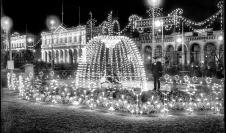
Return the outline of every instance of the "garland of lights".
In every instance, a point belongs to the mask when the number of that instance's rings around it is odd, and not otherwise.
[[[196,29],[200,29],[205,28],[205,29],[209,27],[220,17],[221,30],[222,30],[223,24],[223,1],[219,1],[221,2],[218,2],[217,6],[219,9],[218,11],[208,18],[200,22],[196,22],[187,18],[182,16],[183,12],[183,10],[179,8],[178,8],[174,10],[165,17],[164,18],[164,30],[168,31],[172,30],[173,26],[174,25],[176,29],[181,28],[179,24],[183,23],[193,31]],[[140,21],[143,19],[142,18],[136,15],[133,15],[129,16],[129,21],[127,25],[120,31],[120,26],[119,22],[116,20],[112,20],[112,10],[108,15],[107,21],[101,22],[103,23],[98,26],[103,28],[102,29],[102,30],[106,28],[108,29],[109,33],[110,36],[112,33],[118,35],[124,34],[128,29],[131,29],[133,32],[136,28],[135,26],[136,21]],[[155,8],[155,14],[154,12],[155,17],[159,17],[163,16],[163,12],[162,14],[163,9],[161,8]],[[152,18],[152,13],[153,8],[151,8],[145,12],[148,13],[149,17]],[[116,22],[119,30],[119,31],[113,31],[113,27]],[[138,28],[136,29],[140,32],[143,32],[144,28]],[[149,21],[143,21],[145,22],[141,25],[148,25]],[[90,24],[92,21],[90,20],[86,23]]]

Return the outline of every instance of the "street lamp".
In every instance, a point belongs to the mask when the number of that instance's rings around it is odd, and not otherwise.
[[[13,23],[10,17],[6,16],[3,16],[1,19],[1,27],[3,30],[4,32],[5,30],[6,36],[6,40],[7,38],[9,48],[10,56],[10,60],[12,63],[12,53],[10,39],[9,34],[10,36],[10,30],[13,24]]]
[[[33,38],[29,37],[28,36],[27,40],[30,44],[31,43],[33,42]]]
[[[54,16],[49,16],[46,21],[46,24],[48,28],[51,32],[51,36],[52,40],[51,45],[51,54],[52,52],[51,59],[51,67],[53,70],[54,66],[54,58],[53,55],[54,57],[53,50],[53,42],[54,44],[53,38],[53,34],[54,30],[58,27],[60,22],[59,21],[58,17]]]
[[[176,41],[178,43],[182,43],[182,38],[177,38]]]
[[[27,47],[31,46],[29,47],[32,48],[32,52],[34,53],[35,52],[34,45],[34,37],[29,36],[28,38],[27,36],[27,41],[30,45],[27,45]],[[32,43],[32,47],[31,44],[31,42]]]
[[[163,57],[164,51],[164,43],[163,32],[163,28],[164,24],[163,19],[161,20],[156,20],[155,23],[155,27],[157,27],[157,28],[161,26],[161,30],[160,31],[162,32],[161,36],[162,34],[161,40],[162,38],[162,64],[164,62],[163,59],[164,55]]]
[[[152,43],[154,46],[154,31],[155,27],[154,29],[155,25],[155,19],[154,21],[155,17],[154,19],[155,15],[154,11],[155,13],[155,8],[159,7],[162,1],[160,0],[147,0],[146,2],[151,8],[152,6]],[[153,51],[152,53],[154,54]],[[154,49],[153,50],[154,52]]]
[[[10,71],[10,74],[9,81],[12,81],[12,76],[14,67],[14,63],[12,59],[12,51],[11,47],[10,36],[9,37],[10,33],[10,30],[13,25],[13,22],[10,17],[6,16],[2,16],[4,17],[1,17],[1,27],[6,34],[6,39],[7,41],[5,42],[8,42],[9,50],[10,58],[8,62],[7,63],[7,69],[11,70]],[[12,87],[8,86],[9,89],[12,89],[10,88]]]
[[[221,41],[223,40],[223,36],[221,34],[219,37],[218,35],[218,40]]]

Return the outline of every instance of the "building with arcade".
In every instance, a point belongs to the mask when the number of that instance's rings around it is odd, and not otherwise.
[[[86,30],[85,26],[80,26],[69,28],[64,27],[66,26],[60,25],[52,32],[46,31],[48,32],[42,32],[41,35],[42,42],[41,49],[41,60],[45,62],[50,63],[53,59],[54,64],[77,64],[82,51],[81,49],[86,45]]]

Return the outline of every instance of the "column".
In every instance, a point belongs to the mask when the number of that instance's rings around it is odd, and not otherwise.
[[[63,63],[63,50],[61,48],[60,53],[60,63]]]
[[[200,45],[200,62],[204,62],[205,58],[204,55],[205,57],[204,52],[204,43]]]
[[[44,51],[42,49],[41,54],[42,52],[41,56],[41,60],[44,61]]]
[[[71,49],[71,54],[72,58],[71,56],[72,61],[71,59],[72,64],[75,64],[75,58],[74,53],[75,55],[75,49]]]
[[[43,61],[46,62],[47,62],[46,57],[46,50],[44,50],[43,54],[44,52],[43,56],[44,54]]]
[[[63,50],[63,54],[62,63],[66,63],[65,50]]]
[[[49,59],[50,53],[49,52],[51,51],[47,50],[47,61],[45,61],[49,63],[50,57]]]
[[[218,44],[215,45],[216,49],[216,56],[218,57],[215,57],[215,62],[217,66],[217,63],[219,59],[220,56],[219,55],[220,51],[219,53],[220,48],[220,44],[216,45]]]
[[[156,48],[154,44],[154,42],[151,47],[152,49],[152,59],[151,59],[153,63],[153,58],[155,55],[155,48]]]
[[[82,58],[83,53],[81,53],[81,57],[79,57],[80,52],[84,52],[83,51],[78,49],[74,49],[74,50],[76,57],[74,57],[75,59],[74,60],[75,64],[79,62],[77,61],[81,58]]]
[[[183,45],[185,44],[181,44],[181,54],[182,66],[185,64],[185,47],[187,47]]]
[[[188,45],[187,54],[187,65],[190,64],[190,57],[191,59],[190,54],[190,45]]]

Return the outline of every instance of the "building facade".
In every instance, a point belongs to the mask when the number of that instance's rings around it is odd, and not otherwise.
[[[79,26],[71,28],[66,28],[62,25],[58,26],[53,32],[42,32],[41,35],[42,44],[41,45],[41,60],[48,63],[51,63],[52,60],[54,64],[77,64],[80,56],[81,56],[82,49],[86,44],[86,27],[84,26]]]
[[[10,42],[12,53],[12,58],[15,62],[15,66],[17,67],[20,66],[27,61],[26,57],[24,56],[28,53],[27,50],[29,50],[31,56],[32,55],[33,55],[35,51],[34,47],[35,41],[35,36],[31,35],[23,34],[17,33],[19,32],[14,32],[14,33],[10,35]],[[5,53],[5,55],[4,62],[9,59],[9,45],[8,41],[6,37],[6,35],[4,35],[3,39],[4,39],[1,46],[1,51]]]
[[[34,37],[32,37],[33,40],[30,40],[33,42],[29,42],[28,39],[30,36],[31,35],[21,34],[17,33],[19,32],[14,32],[11,36],[10,34],[10,38],[11,50],[14,51],[20,51],[30,49],[28,50],[33,50],[33,49]],[[5,51],[9,51],[9,44],[7,40],[5,38],[3,42],[2,49]]]
[[[138,38],[133,39],[135,40],[144,60],[145,64],[150,64],[152,61],[154,56],[155,57],[160,61],[167,67],[175,66],[180,65],[188,65],[186,66],[195,65],[199,65],[197,66],[204,65],[204,66],[223,65],[224,63],[224,46],[223,31],[213,31],[213,33],[211,34],[199,34],[194,36],[193,34],[189,33],[184,33],[182,37],[182,34],[175,34],[164,36],[163,40],[161,36],[156,36],[154,43],[152,41],[149,34],[147,33],[143,34]],[[177,42],[178,38],[184,38],[182,42]]]

